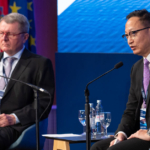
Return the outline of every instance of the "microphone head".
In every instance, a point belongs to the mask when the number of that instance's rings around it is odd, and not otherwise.
[[[121,68],[119,67],[123,66],[123,62],[121,62],[117,63],[114,67],[116,69]]]

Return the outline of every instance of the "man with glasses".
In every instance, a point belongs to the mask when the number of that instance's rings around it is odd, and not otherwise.
[[[114,137],[109,138],[105,140],[100,141],[94,144],[91,148],[91,150],[144,150],[148,150],[150,147],[150,129],[149,131],[150,125],[150,89],[149,85],[150,77],[150,25],[150,14],[147,10],[143,9],[144,10],[137,10],[132,12],[126,17],[127,21],[125,27],[125,33],[122,37],[126,40],[130,48],[132,49],[133,53],[138,55],[143,56],[143,58],[134,64],[131,71],[131,82],[130,91],[127,104],[126,106],[126,110],[125,110],[120,123]],[[146,111],[146,115],[145,117],[147,125],[147,129],[140,129],[140,110],[142,110],[143,109],[147,110]]]
[[[54,77],[52,65],[50,60],[41,56],[32,53],[26,49],[24,44],[27,40],[29,36],[29,22],[25,16],[18,13],[11,13],[1,18],[0,23],[0,48],[3,52],[0,55],[0,75],[19,80],[28,83],[32,84],[47,90],[51,95],[51,100],[48,94],[43,93],[39,92],[39,116],[43,119],[47,118],[53,103],[54,87]],[[34,93],[32,88],[25,85],[24,84],[0,77],[0,150],[6,149],[19,137],[23,130],[35,123],[35,108],[34,108],[36,101],[34,101]],[[47,111],[43,114],[45,110]]]

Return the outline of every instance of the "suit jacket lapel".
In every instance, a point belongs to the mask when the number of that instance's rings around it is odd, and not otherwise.
[[[136,76],[137,76],[137,80],[136,80],[138,88],[136,89],[139,89],[135,92],[137,92],[138,101],[138,104],[136,112],[136,119],[138,119],[140,114],[140,110],[143,100],[142,96],[141,89],[143,85],[143,58],[139,64],[137,69],[138,69]]]
[[[27,59],[30,57],[31,53],[29,52],[27,52],[29,51],[25,49],[23,52],[21,57],[12,73],[11,78],[18,80],[21,75],[24,71],[27,66],[30,62],[30,59]],[[16,81],[10,80],[5,91],[3,98],[5,97],[5,96],[13,86],[14,85]]]
[[[138,97],[141,98],[141,89],[143,86],[143,59],[142,59],[140,64],[139,67],[138,78],[139,76],[139,81],[136,82],[138,82],[139,92],[138,90],[139,94]]]
[[[146,103],[146,107],[148,107],[150,96],[150,86],[148,86],[148,93]]]
[[[149,104],[150,98],[150,83],[149,81],[148,92],[146,103],[146,111],[147,109]]]
[[[1,51],[0,54],[0,62],[2,58],[3,57],[3,53]]]

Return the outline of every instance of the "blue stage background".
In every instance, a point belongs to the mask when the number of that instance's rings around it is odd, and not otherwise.
[[[111,0],[75,0],[72,4],[65,9],[62,13],[58,15],[58,52],[85,53],[100,53],[98,52],[106,53],[132,53],[132,50],[128,47],[127,43],[123,40],[121,36],[125,31],[126,15],[135,10],[140,9],[146,9],[150,12],[150,4],[149,0]],[[64,3],[63,5],[65,5],[65,1]],[[60,9],[58,6],[58,10]],[[67,1],[73,1],[69,0]]]

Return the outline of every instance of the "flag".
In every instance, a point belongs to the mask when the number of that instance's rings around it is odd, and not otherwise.
[[[8,14],[8,0],[0,0],[0,18],[4,17],[3,16]],[[1,48],[0,51],[1,52],[2,52]]]
[[[0,18],[3,17],[3,16],[8,14],[8,0],[0,0]]]
[[[35,40],[36,42],[35,34],[35,30],[34,15],[33,0],[9,0],[9,13],[13,13],[14,12],[22,14],[26,16],[27,17],[30,24],[29,34],[29,38],[27,42],[26,43],[26,47],[31,51],[35,53],[36,53],[36,47]]]

